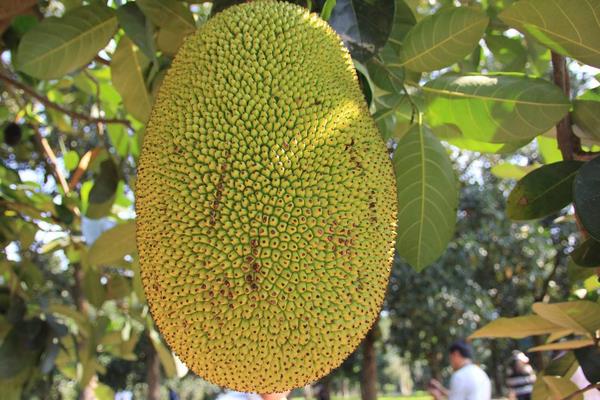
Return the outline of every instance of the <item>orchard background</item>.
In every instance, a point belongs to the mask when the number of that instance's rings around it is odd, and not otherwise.
[[[600,257],[600,93],[597,75],[600,61],[600,0],[295,0],[328,20],[351,52],[365,97],[394,163],[398,189],[398,244],[386,301],[379,320],[357,351],[337,370],[313,385],[293,392],[291,397],[389,399],[423,390],[431,377],[447,379],[446,349],[455,338],[472,335],[478,358],[492,379],[496,397],[504,395],[507,361],[513,349],[528,350],[538,375],[533,399],[582,398],[582,390],[597,390],[600,380],[600,314],[598,272]],[[150,318],[140,282],[135,243],[135,173],[146,121],[160,84],[182,40],[213,15],[241,0],[205,2],[168,0],[108,1],[54,0],[1,0],[0,7],[0,125],[3,132],[0,163],[0,399],[112,399],[117,391],[132,391],[136,398],[166,398],[168,388],[186,399],[213,399],[221,390],[188,372],[167,347]],[[580,390],[569,378],[580,367],[591,385]]]

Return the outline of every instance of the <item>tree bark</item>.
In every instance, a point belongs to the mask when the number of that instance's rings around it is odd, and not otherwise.
[[[156,352],[152,344],[152,340],[149,340],[149,344],[147,352],[147,377],[148,391],[147,400],[160,400],[160,361]]]
[[[363,349],[363,357],[361,371],[361,400],[377,400],[377,381],[376,358],[375,341],[376,337],[375,332],[377,328],[377,323],[376,321],[372,328],[370,329],[362,343]]]
[[[88,305],[83,292],[83,288],[84,272],[80,263],[73,263],[74,285],[72,289],[72,293],[76,308],[82,314],[87,317],[88,313]],[[84,388],[82,388],[78,396],[79,400],[96,400],[95,390],[98,380],[97,375],[94,374]],[[86,349],[88,345],[84,339],[79,345],[81,349]]]
[[[497,342],[492,340],[490,344],[491,356],[493,366],[493,377],[495,392],[498,397],[502,395],[504,384],[503,374],[501,370],[503,364],[499,360],[498,353]]]

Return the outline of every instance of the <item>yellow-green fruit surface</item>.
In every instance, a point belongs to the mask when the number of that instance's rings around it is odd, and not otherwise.
[[[170,347],[190,369],[210,382],[237,390],[263,393],[280,392],[314,381],[339,365],[354,350],[377,317],[387,286],[395,237],[396,193],[391,161],[363,100],[350,56],[327,23],[294,4],[258,1],[226,9],[185,40],[162,84],[146,130],[136,186],[137,236],[143,284],[154,320]]]

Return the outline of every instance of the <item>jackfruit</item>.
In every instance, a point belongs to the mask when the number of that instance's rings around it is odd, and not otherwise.
[[[327,23],[299,6],[266,0],[233,6],[215,16],[185,40],[162,84],[147,126],[136,184],[137,236],[142,280],[153,317],[168,344],[193,372],[215,384],[240,391],[264,393],[281,392],[314,381],[340,364],[360,342],[379,313],[388,281],[395,237],[396,189],[390,158],[363,99],[349,53]]]

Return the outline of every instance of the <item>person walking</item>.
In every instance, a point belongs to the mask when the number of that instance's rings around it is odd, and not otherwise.
[[[536,378],[535,372],[529,363],[529,358],[523,353],[515,349],[509,361],[509,367],[507,373],[507,378],[506,382],[509,392],[509,398],[519,400],[531,400],[531,395]]]
[[[472,348],[464,341],[460,340],[453,343],[449,349],[449,360],[453,371],[450,381],[450,388],[446,389],[440,382],[434,379],[431,380],[428,389],[429,393],[437,400],[441,400],[446,398],[449,400],[491,400],[491,383],[489,378],[485,372],[472,361]]]

